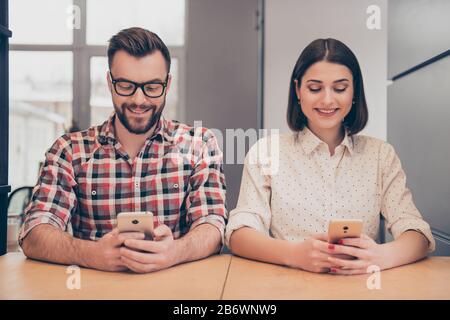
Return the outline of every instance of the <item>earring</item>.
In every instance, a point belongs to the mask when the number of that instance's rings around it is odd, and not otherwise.
[[[354,99],[352,102],[353,106],[355,103]]]

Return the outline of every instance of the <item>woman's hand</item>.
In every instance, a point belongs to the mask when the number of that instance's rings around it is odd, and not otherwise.
[[[377,266],[380,270],[387,269],[387,263],[382,245],[378,244],[372,239],[364,234],[359,238],[348,238],[340,240],[338,245],[334,245],[334,249],[330,251],[334,254],[343,254],[351,256],[355,258],[354,260],[346,260],[331,256],[327,257],[328,262],[335,267],[330,267],[330,273],[335,274],[347,275],[364,274],[369,272],[368,268],[373,265]]]
[[[327,243],[327,234],[317,234],[302,242],[288,242],[289,247],[287,261],[287,265],[294,268],[297,268],[312,272],[321,273],[328,273],[333,268],[337,268],[336,264],[329,260],[334,253],[335,245]]]

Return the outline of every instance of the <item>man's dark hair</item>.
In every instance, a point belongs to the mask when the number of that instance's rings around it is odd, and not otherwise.
[[[158,35],[148,30],[137,27],[134,27],[122,30],[110,39],[108,49],[107,51],[109,68],[111,68],[114,56],[117,51],[122,50],[135,57],[143,57],[156,51],[160,51],[166,61],[168,74],[170,71],[171,59],[169,51],[167,47]]]
[[[299,86],[303,76],[309,67],[313,64],[320,61],[325,61],[346,66],[351,71],[353,78],[354,95],[351,110],[344,120],[344,125],[348,130],[350,136],[361,131],[365,126],[368,120],[368,110],[365,97],[362,74],[357,58],[351,50],[343,43],[335,39],[329,38],[327,39],[317,39],[310,43],[301,53],[297,61],[291,76],[287,114],[287,121],[290,129],[297,132],[302,130],[307,124],[307,118],[303,113],[299,104],[294,80],[297,80]]]

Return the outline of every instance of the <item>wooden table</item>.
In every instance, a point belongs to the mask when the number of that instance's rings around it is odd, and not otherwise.
[[[237,257],[233,257],[223,295],[223,299],[338,299],[450,299],[450,257],[431,257],[413,264],[403,266],[389,270],[385,270],[380,273],[380,279],[381,289],[368,289],[367,280],[371,275],[338,276],[327,274],[316,274],[294,269],[263,263],[251,261]]]
[[[26,259],[22,253],[8,253],[0,258],[0,299],[99,299],[157,299],[166,300],[190,299],[197,300],[220,299],[227,272],[231,259],[230,255],[215,256],[199,261],[179,265],[169,269],[149,274],[118,273],[106,272],[80,268],[80,279],[81,289],[67,289],[67,279],[75,273],[67,273],[67,266],[57,265]]]
[[[67,274],[67,266],[58,265],[30,260],[25,258],[22,253],[10,253],[0,258],[0,299],[161,299],[165,300],[194,299],[208,300],[251,299],[425,299],[450,299],[450,257],[432,257],[416,263],[381,272],[381,289],[368,290],[366,283],[371,275],[341,276],[311,273],[303,271],[244,259],[228,255],[214,256],[203,260],[179,265],[163,271],[142,275],[127,273],[112,273],[80,268],[81,289],[68,290],[66,283],[71,274]]]

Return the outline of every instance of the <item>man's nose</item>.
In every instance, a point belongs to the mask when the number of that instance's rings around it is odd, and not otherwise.
[[[146,101],[146,97],[144,93],[143,94],[143,90],[140,86],[136,91],[132,97],[132,101],[137,105],[140,105],[145,103]]]

